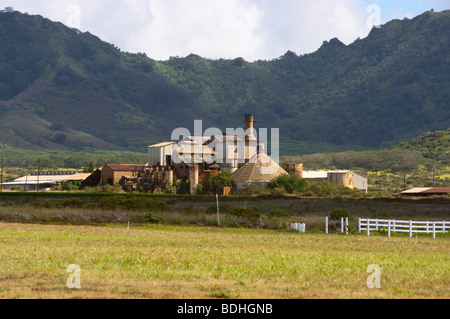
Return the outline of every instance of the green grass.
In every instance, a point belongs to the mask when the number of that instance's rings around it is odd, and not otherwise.
[[[304,235],[280,231],[188,227],[148,226],[144,228],[108,227],[41,225],[0,223],[0,279],[1,285],[0,298],[244,298],[446,298],[450,297],[449,282],[449,247],[447,238],[420,238],[416,244],[414,239],[399,237],[395,238],[314,234]],[[367,267],[372,264],[380,265],[382,272],[382,288],[374,290],[366,288]],[[66,280],[69,275],[66,270],[70,263],[81,266],[82,290],[69,290],[66,286]]]

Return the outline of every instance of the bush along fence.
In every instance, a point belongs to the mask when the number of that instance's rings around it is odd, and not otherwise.
[[[340,224],[341,226],[341,233],[345,233],[347,236],[349,233],[349,218],[347,217],[343,218],[342,216]],[[329,232],[329,217],[326,217],[325,220],[325,231],[327,235]]]
[[[392,220],[370,219],[359,219],[358,224],[358,233],[366,232],[368,237],[370,235],[370,231],[386,231],[390,238],[392,233],[409,233],[410,238],[415,234],[421,233],[432,234],[435,239],[437,233],[447,233],[447,230],[450,230],[450,222],[443,221],[441,222],[417,221],[404,221]]]

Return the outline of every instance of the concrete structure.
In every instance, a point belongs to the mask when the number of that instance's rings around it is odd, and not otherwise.
[[[291,163],[284,163],[283,166],[282,166],[285,171],[290,174],[293,173],[298,176],[298,177],[303,178],[303,164]]]
[[[172,158],[174,149],[176,142],[165,142],[163,143],[156,144],[148,147],[148,153],[149,157],[148,166],[172,166]]]
[[[199,183],[199,168],[198,164],[191,164],[190,167],[190,193],[191,195],[195,195],[197,192],[197,187]]]
[[[136,178],[139,172],[147,166],[145,165],[140,165],[118,164],[108,164],[102,169],[101,174],[101,183],[104,185],[108,184],[110,185],[119,184],[120,180],[124,177],[129,178]]]
[[[327,181],[333,184],[338,185],[343,185],[349,188],[354,189],[354,188],[359,189],[367,193],[368,191],[368,182],[367,178],[361,176],[351,171],[345,170],[332,170],[328,171],[303,171],[303,178],[310,182],[320,182]]]
[[[281,175],[288,173],[282,168],[274,161],[270,157],[264,153],[260,153],[251,158],[248,163],[247,163],[237,170],[230,178],[235,184],[238,191],[243,187],[247,186],[254,185],[258,186],[262,188],[266,188],[269,182]]]
[[[246,114],[245,117],[245,163],[249,163],[250,159],[257,154],[258,148],[258,142],[255,136],[254,135],[254,119],[253,115],[249,114]]]
[[[414,188],[403,192],[402,191],[402,195],[409,196],[419,197],[440,196],[446,196],[450,194],[450,188]]]

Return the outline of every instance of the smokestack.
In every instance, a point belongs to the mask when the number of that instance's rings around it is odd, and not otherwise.
[[[245,117],[245,163],[249,163],[249,161],[253,156],[257,154],[257,147],[258,149],[257,141],[254,135],[254,120],[253,115],[249,114],[246,114]]]
[[[249,129],[253,129],[254,127],[254,119],[253,115],[249,114],[246,114],[245,117],[245,130],[247,131]]]

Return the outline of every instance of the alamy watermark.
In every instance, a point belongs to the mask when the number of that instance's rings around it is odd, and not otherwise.
[[[381,289],[381,269],[378,265],[372,264],[374,265],[369,265],[367,269],[367,273],[371,273],[371,274],[367,279],[367,287],[370,289]]]
[[[66,25],[71,28],[74,28],[80,30],[81,28],[81,9],[80,5],[76,4],[71,4],[67,6],[66,11],[69,15],[66,21]]]
[[[370,15],[367,18],[367,26],[370,28],[380,28],[381,26],[381,7],[377,4],[371,4],[366,8],[366,12]]]
[[[279,163],[279,145],[280,137],[278,128],[274,128],[270,129],[270,157],[254,156],[263,153],[267,155],[269,130],[261,127],[258,131],[253,128],[227,128],[225,133],[221,130],[217,128],[210,128],[203,130],[203,120],[196,120],[194,123],[194,135],[186,128],[177,128],[172,132],[171,139],[177,142],[174,148],[172,160],[175,164],[197,164],[204,163],[211,164],[215,163],[220,164],[243,164],[247,162],[254,163],[261,162],[266,165],[270,160]]]
[[[67,271],[67,272],[72,274],[67,278],[67,279],[66,283],[68,288],[71,289],[81,289],[81,270],[80,266],[75,264],[72,264],[68,266]]]

